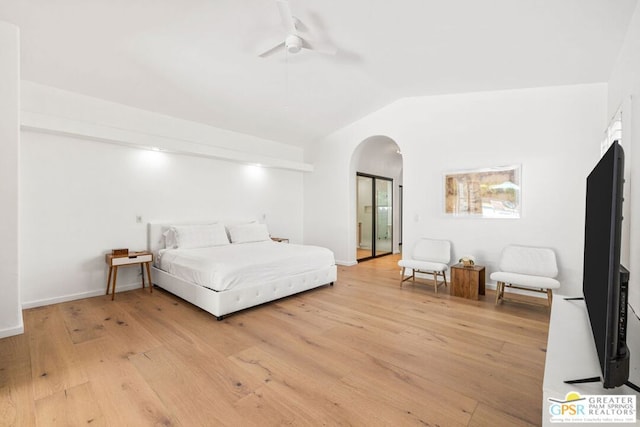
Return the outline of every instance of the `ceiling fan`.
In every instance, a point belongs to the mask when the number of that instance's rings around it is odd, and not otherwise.
[[[261,48],[258,52],[258,56],[265,57],[281,49],[285,49],[288,53],[293,54],[297,53],[303,49],[313,51],[324,54],[332,55],[336,54],[337,48],[302,36],[299,29],[296,24],[300,22],[291,12],[289,4],[287,0],[276,0],[277,5],[285,32],[284,39],[280,35],[276,42],[272,41],[265,43],[266,47]]]

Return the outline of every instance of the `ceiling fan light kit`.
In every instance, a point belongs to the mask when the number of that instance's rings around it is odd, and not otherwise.
[[[291,34],[286,37],[285,42],[285,46],[288,53],[296,53],[300,51],[303,45],[302,40],[300,37],[294,34]]]

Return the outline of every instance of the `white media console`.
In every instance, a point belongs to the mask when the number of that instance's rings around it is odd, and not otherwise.
[[[601,382],[577,384],[565,384],[564,381],[601,376],[601,371],[584,300],[566,301],[562,295],[554,295],[549,328],[543,389],[542,426],[557,426],[557,423],[551,423],[550,404],[549,399],[563,400],[568,393],[576,392],[582,395],[636,395],[636,405],[640,402],[640,395],[626,385],[612,389],[604,389]],[[629,309],[627,328],[627,344],[631,355],[629,381],[640,386],[640,322]],[[640,417],[638,417],[638,407],[636,406],[636,425],[640,425]],[[601,427],[605,424],[578,424],[582,426],[597,426]],[[615,424],[622,426],[631,424]]]

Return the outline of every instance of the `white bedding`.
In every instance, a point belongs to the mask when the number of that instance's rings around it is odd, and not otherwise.
[[[250,286],[288,276],[292,276],[335,265],[334,255],[330,250],[322,247],[281,243],[270,241],[245,243],[194,249],[163,249],[159,251],[159,268],[181,279],[218,291],[223,291],[246,286]]]

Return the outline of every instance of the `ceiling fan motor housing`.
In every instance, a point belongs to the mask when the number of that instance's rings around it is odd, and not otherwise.
[[[291,34],[286,37],[285,41],[285,45],[286,49],[289,53],[296,53],[300,51],[302,47],[302,39],[298,36],[294,34]]]

